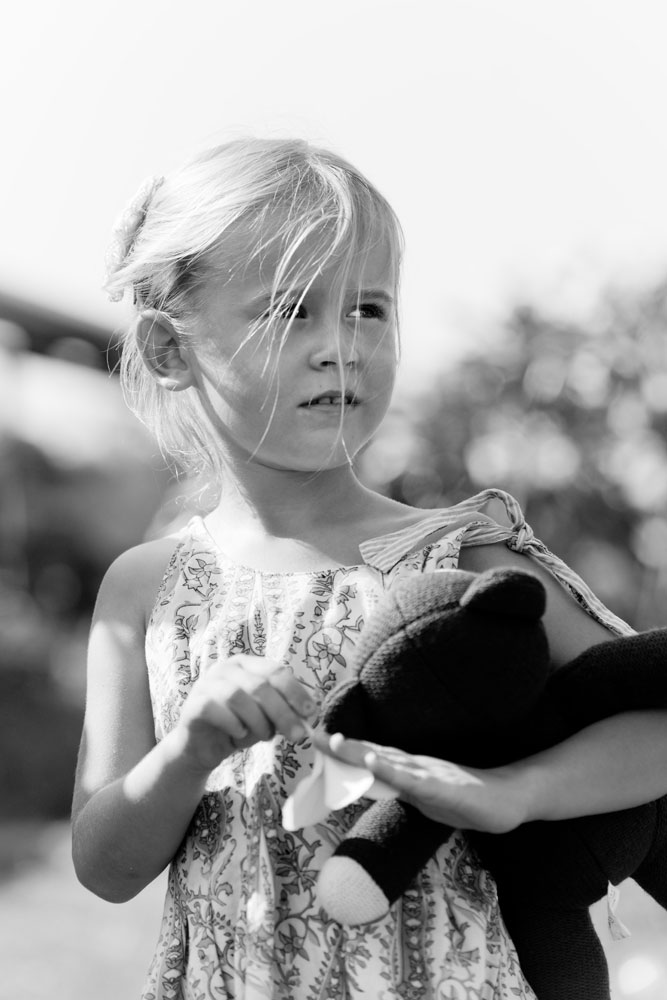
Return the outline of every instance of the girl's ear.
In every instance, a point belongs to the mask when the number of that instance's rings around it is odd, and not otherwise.
[[[173,391],[180,391],[196,384],[187,350],[182,347],[178,334],[171,320],[166,314],[154,309],[144,309],[135,320],[135,335],[144,363],[155,380],[166,389]]]

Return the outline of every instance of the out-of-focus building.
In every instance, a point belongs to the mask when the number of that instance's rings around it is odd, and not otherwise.
[[[141,541],[161,501],[168,479],[149,435],[126,408],[114,370],[118,359],[112,331],[0,293],[0,678],[5,694],[0,710],[0,815],[61,814],[68,806],[83,698],[85,637],[96,593],[106,568],[121,551]]]

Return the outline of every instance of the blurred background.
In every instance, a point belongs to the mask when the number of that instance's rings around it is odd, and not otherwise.
[[[117,334],[128,316],[102,296],[104,253],[113,221],[146,176],[169,170],[196,149],[241,134],[300,135],[336,149],[363,169],[394,204],[404,225],[407,247],[402,313],[403,363],[394,409],[363,459],[363,476],[378,489],[417,505],[446,505],[492,484],[518,496],[537,535],[576,569],[612,609],[639,629],[667,623],[667,132],[665,128],[667,10],[656,0],[340,0],[335,4],[301,0],[191,1],[186,8],[170,0],[34,2],[5,11],[0,82],[3,98],[0,167],[0,789],[0,1000],[118,1000],[137,996],[158,930],[163,879],[123,908],[103,903],[79,888],[70,868],[67,819],[84,700],[86,635],[97,586],[113,557],[187,512],[151,441],[124,408],[114,373]],[[602,906],[595,911],[613,971],[615,998],[662,999],[667,995],[667,916],[630,884],[622,892],[619,914],[633,936],[611,943]]]

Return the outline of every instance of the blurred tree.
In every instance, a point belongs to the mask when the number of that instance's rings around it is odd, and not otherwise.
[[[514,309],[494,343],[440,375],[426,394],[402,407],[363,457],[365,478],[393,497],[424,507],[448,505],[490,485],[506,489],[519,499],[536,534],[578,571],[606,603],[639,629],[667,622],[667,283],[640,295],[608,291],[588,324],[558,320],[524,304]]]

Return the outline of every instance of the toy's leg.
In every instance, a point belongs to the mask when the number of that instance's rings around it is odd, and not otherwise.
[[[387,800],[374,803],[359,819],[323,867],[318,880],[318,897],[321,904],[332,918],[345,925],[355,925],[367,923],[383,915],[408,887],[413,878],[451,833],[450,828],[428,819],[412,807],[398,800]]]
[[[609,980],[605,956],[590,917],[590,905],[605,895],[608,877],[580,840],[577,823],[530,823],[502,836],[474,834],[471,838],[485,863],[496,879],[501,912],[516,947],[521,965],[539,1000],[609,1000]]]
[[[588,910],[584,908],[571,909],[551,908],[542,904],[532,913],[528,901],[516,899],[513,892],[503,893],[499,892],[501,913],[517,949],[522,970],[539,1000],[610,1000],[610,988],[607,964],[603,949],[595,930]]]
[[[556,823],[531,823],[500,837],[478,834],[470,836],[484,861],[496,878],[503,917],[515,942],[522,966],[540,1000],[576,997],[585,1000],[609,997],[605,957],[589,917],[589,906],[606,895],[608,882],[616,884],[631,876],[662,905],[667,907],[667,798],[635,808]]]
[[[655,822],[653,844],[651,849],[632,876],[638,884],[658,902],[663,908],[667,908],[667,798],[663,798],[650,805],[655,811]]]
[[[583,817],[573,822],[573,829],[579,832],[582,842],[608,881],[616,885],[630,876],[663,907],[667,909],[667,797],[634,808],[598,816]]]

